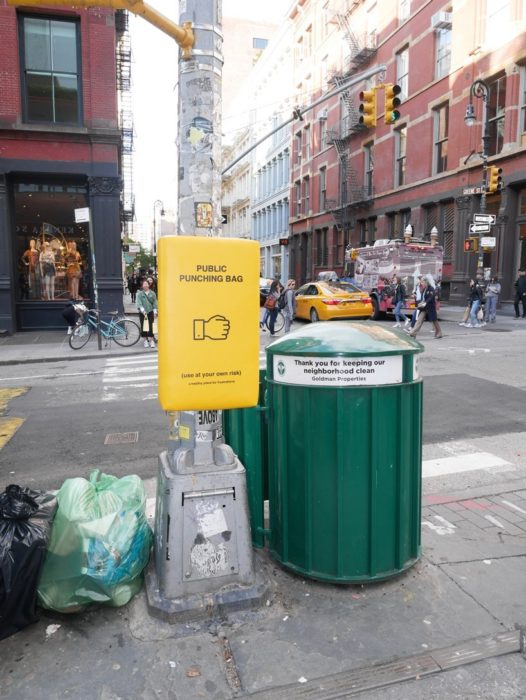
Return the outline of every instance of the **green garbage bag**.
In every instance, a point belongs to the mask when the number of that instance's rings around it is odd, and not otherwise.
[[[141,479],[135,475],[118,478],[93,470],[88,480],[81,478],[67,479],[57,493],[58,507],[38,589],[38,601],[42,607],[60,612],[77,612],[94,603],[116,606],[124,605],[140,590],[142,583],[142,572],[149,560],[152,536],[145,515],[145,493]]]

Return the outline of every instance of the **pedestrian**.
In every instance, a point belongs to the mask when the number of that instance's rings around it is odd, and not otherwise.
[[[151,290],[156,294],[157,294],[157,282],[156,278],[152,275],[148,275],[147,280],[149,284]]]
[[[515,318],[520,318],[519,309],[519,302],[523,301],[522,302],[522,318],[526,318],[526,270],[519,270],[518,277],[515,283],[515,295],[514,304],[515,314]]]
[[[483,323],[483,315],[482,306],[485,301],[484,291],[478,280],[470,279],[470,295],[469,299],[471,307],[468,323],[464,324],[469,328],[478,327],[482,327]]]
[[[394,307],[394,313],[396,322],[394,325],[395,328],[400,328],[401,326],[400,320],[404,320],[404,327],[408,328],[410,321],[403,312],[402,308],[405,302],[406,294],[406,290],[405,286],[402,282],[400,277],[394,277],[394,284],[395,282],[393,299]]]
[[[416,285],[414,293],[415,301],[415,308],[409,323],[410,327],[414,328],[420,312],[419,305],[423,300],[423,295],[426,287],[426,283],[424,278],[419,276],[416,280]],[[403,328],[406,329],[406,327]]]
[[[158,314],[157,299],[155,292],[151,290],[148,281],[144,279],[141,290],[137,294],[136,302],[139,313],[140,324],[141,328],[141,335],[144,339],[144,348],[148,347],[155,348],[155,344],[153,332],[153,323]],[[147,321],[147,330],[145,330],[145,321]]]
[[[283,292],[285,305],[283,308],[283,313],[285,321],[284,329],[284,333],[288,333],[295,316],[296,310],[296,302],[295,289],[296,283],[294,279],[289,279],[285,291]]]
[[[498,299],[501,292],[501,286],[497,277],[493,277],[486,287],[486,292],[485,319],[486,323],[495,323],[496,319],[496,311]]]
[[[408,332],[410,336],[415,337],[426,319],[433,323],[435,333],[434,337],[438,339],[443,337],[442,331],[438,321],[436,307],[436,291],[434,281],[430,275],[427,276],[425,291],[423,293],[422,300],[419,304],[419,312],[418,319],[413,329]]]
[[[139,287],[139,283],[137,274],[134,271],[130,277],[129,275],[127,286],[131,296],[131,302],[134,303],[136,302],[136,294]]]
[[[283,287],[278,279],[274,279],[270,287],[269,293],[264,305],[269,312],[269,316],[268,325],[271,336],[275,335],[275,323],[278,311],[277,302],[282,291],[283,291]]]

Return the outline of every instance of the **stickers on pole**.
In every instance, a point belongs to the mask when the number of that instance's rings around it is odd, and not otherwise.
[[[260,256],[258,242],[241,239],[228,239],[190,236],[166,236],[158,241],[159,283],[159,398],[162,408],[167,411],[238,408],[257,405],[259,386],[259,274]]]
[[[273,355],[273,378],[275,382],[308,386],[331,386],[335,387],[389,385],[401,383],[403,378],[403,356],[343,357],[316,357]]]

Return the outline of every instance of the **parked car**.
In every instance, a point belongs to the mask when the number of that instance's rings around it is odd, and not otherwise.
[[[349,318],[370,318],[372,311],[371,299],[368,293],[362,291],[349,282],[317,281],[302,285],[296,293],[297,308],[296,317],[316,322],[322,320]]]

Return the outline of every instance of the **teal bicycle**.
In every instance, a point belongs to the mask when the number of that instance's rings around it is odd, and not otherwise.
[[[113,339],[118,345],[125,347],[132,346],[137,343],[142,334],[139,325],[133,320],[123,317],[119,317],[117,311],[108,313],[111,321],[107,322],[99,319],[99,315],[97,311],[93,309],[89,310],[83,303],[74,304],[74,308],[79,317],[79,319],[73,329],[69,339],[70,347],[75,350],[80,349],[86,345],[90,339],[93,333],[97,333],[99,326],[101,335],[106,340],[106,344]]]

